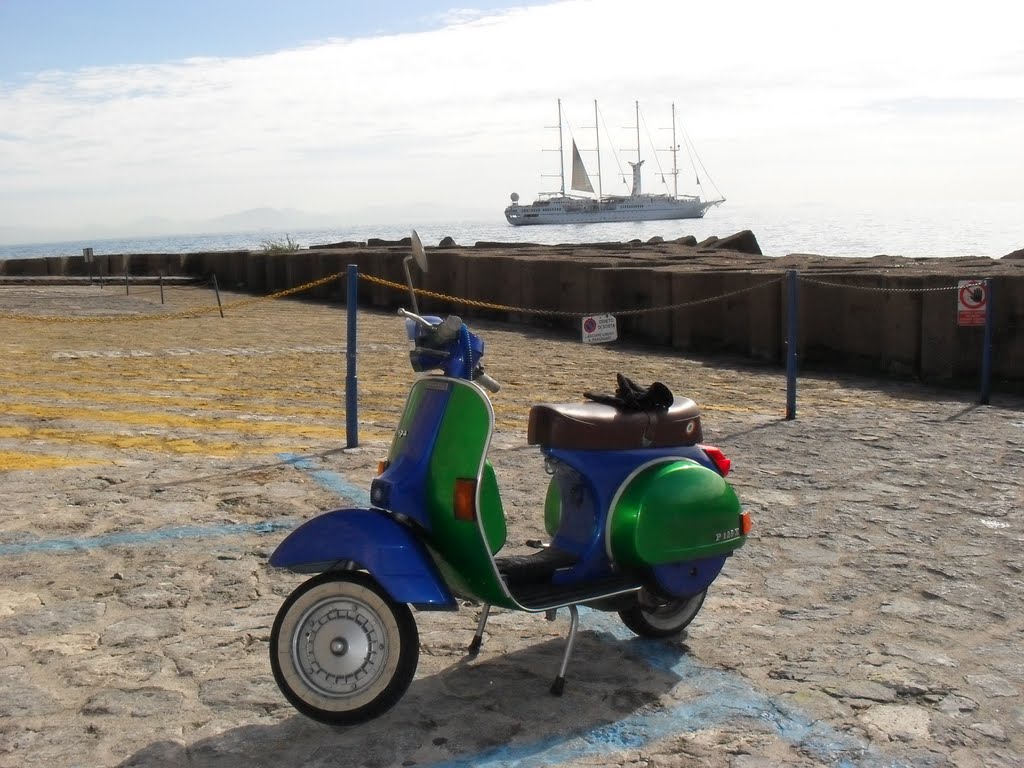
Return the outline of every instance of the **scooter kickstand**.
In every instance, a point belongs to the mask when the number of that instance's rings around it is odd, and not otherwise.
[[[576,605],[569,605],[570,617],[570,629],[566,647],[564,652],[558,677],[554,681],[550,689],[551,693],[556,696],[562,696],[565,684],[565,675],[569,658],[573,648],[578,626],[578,610]]]
[[[468,648],[468,654],[471,656],[476,656],[482,644],[484,630],[489,614],[490,608],[490,604],[484,603],[482,609],[481,616],[479,620],[475,635]]]

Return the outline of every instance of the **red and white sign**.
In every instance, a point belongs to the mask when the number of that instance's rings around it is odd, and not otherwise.
[[[616,318],[609,314],[584,317],[581,324],[582,334],[582,342],[587,343],[606,343],[617,339],[617,329]]]
[[[985,283],[978,280],[958,281],[958,306],[957,310],[959,326],[984,326],[988,299]]]

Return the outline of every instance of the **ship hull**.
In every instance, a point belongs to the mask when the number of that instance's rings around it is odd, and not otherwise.
[[[613,201],[580,200],[571,198],[546,200],[523,206],[516,204],[506,207],[505,214],[507,221],[514,226],[552,224],[576,224],[687,219],[702,218],[707,210],[722,201],[705,202],[698,199],[684,199],[648,196],[640,198],[624,198]]]

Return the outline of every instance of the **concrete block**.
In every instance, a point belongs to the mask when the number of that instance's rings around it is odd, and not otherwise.
[[[308,251],[298,251],[283,254],[287,279],[287,288],[298,288],[315,280],[315,254]],[[294,295],[297,298],[309,298],[305,291]]]
[[[784,358],[784,341],[786,337],[786,328],[783,322],[783,300],[785,282],[784,278],[767,286],[754,288],[771,279],[770,275],[754,273],[746,276],[750,291],[745,294],[749,308],[748,313],[749,355],[756,360],[774,363],[782,363]]]
[[[954,350],[957,344],[957,335],[956,296],[954,291],[936,291],[922,293],[921,312],[921,333],[920,376],[927,381],[948,381],[954,377]],[[955,284],[956,280],[941,275],[921,278],[920,286],[936,288]]]
[[[510,279],[515,263],[511,258],[502,256],[482,255],[475,255],[467,262],[467,297],[476,301],[502,305],[521,306],[521,285],[519,279]],[[467,307],[466,312],[469,316],[489,318],[508,321],[509,311],[474,307]]]
[[[562,279],[562,261],[553,259],[519,258],[517,263],[521,273],[521,293],[523,306],[528,309],[561,311],[562,307],[563,288]],[[525,314],[522,321],[530,325],[547,328],[558,327],[575,327],[573,320],[555,315],[537,314]]]
[[[888,294],[881,289],[886,288],[884,278],[881,274],[854,275],[841,280],[846,287],[841,292],[841,303],[839,307],[839,324],[842,330],[842,337],[835,340],[835,346],[843,358],[843,366],[848,369],[867,372],[879,370],[884,353],[885,337],[884,308]]]
[[[612,309],[629,311],[656,308],[662,309],[632,315],[624,314],[618,318],[620,336],[658,344],[670,344],[672,337],[672,314],[665,309],[671,302],[672,295],[670,273],[664,269],[636,268],[603,270],[611,278],[610,293],[610,302]]]
[[[1017,276],[998,277],[993,280],[992,291],[993,308],[995,313],[994,322],[994,335],[992,348],[993,364],[993,379],[1016,382],[1017,391],[1024,390],[1024,274]]]
[[[414,263],[410,267],[414,285],[451,298],[452,300],[420,296],[417,299],[421,313],[442,316],[449,314],[465,315],[466,305],[457,300],[467,298],[467,255],[460,249],[451,250],[447,249],[438,250],[429,249],[427,253],[428,263],[428,271],[424,275]]]
[[[841,277],[830,275],[826,278],[816,278],[809,274],[805,280],[803,275],[798,281],[798,313],[799,317],[798,334],[798,352],[800,364],[842,366],[845,357],[842,345],[843,333],[843,303],[846,299]]]
[[[888,290],[881,298],[882,334],[881,355],[878,361],[879,368],[887,373],[902,376],[917,375],[920,369],[921,339],[921,311],[923,294],[913,289],[920,285],[920,278],[884,277],[883,284]]]
[[[267,293],[266,270],[266,255],[261,252],[250,252],[245,260],[245,272],[244,281],[248,291],[258,295]]]
[[[63,276],[66,274],[67,260],[68,257],[59,256],[55,257],[46,257],[45,259],[47,272],[46,274],[50,276]]]
[[[287,272],[287,264],[284,254],[276,253],[268,253],[265,257],[265,282],[267,294],[272,294],[289,287],[289,276]]]

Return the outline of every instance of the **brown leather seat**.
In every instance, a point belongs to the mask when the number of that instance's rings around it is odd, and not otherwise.
[[[613,406],[595,402],[564,404],[542,404],[531,407],[528,429],[528,443],[545,447],[582,450],[616,450],[694,445],[703,439],[698,407],[691,399],[677,397],[667,411],[623,411]]]

